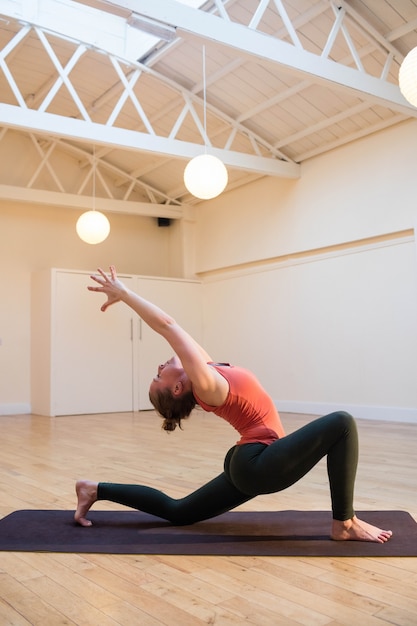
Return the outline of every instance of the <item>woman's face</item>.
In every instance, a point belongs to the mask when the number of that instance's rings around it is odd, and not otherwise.
[[[175,354],[173,357],[164,363],[159,365],[156,375],[151,382],[149,390],[151,394],[157,390],[164,389],[168,387],[173,388],[184,372],[180,359]]]

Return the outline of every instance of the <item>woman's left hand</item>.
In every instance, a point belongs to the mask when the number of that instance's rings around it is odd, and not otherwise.
[[[110,275],[108,275],[100,268],[98,268],[99,275],[91,275],[91,278],[101,286],[98,287],[89,285],[87,290],[91,291],[103,293],[107,295],[107,300],[101,307],[101,311],[105,311],[110,306],[120,301],[123,295],[127,290],[123,283],[118,279],[115,267],[110,265]]]

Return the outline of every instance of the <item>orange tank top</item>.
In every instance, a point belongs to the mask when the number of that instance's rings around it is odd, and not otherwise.
[[[229,394],[223,405],[218,407],[208,405],[195,396],[197,402],[205,411],[212,412],[229,422],[239,433],[241,437],[237,445],[249,443],[260,443],[269,444],[285,435],[283,427],[277,410],[270,397],[263,388],[253,373],[245,369],[227,364],[211,364],[227,381],[229,385]]]

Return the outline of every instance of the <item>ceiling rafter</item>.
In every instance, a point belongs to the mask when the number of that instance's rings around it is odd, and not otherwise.
[[[141,121],[145,126],[148,133],[156,134],[151,123],[147,118],[137,96],[132,92],[132,85],[139,80],[143,72],[150,73],[156,78],[164,82],[185,102],[194,108],[195,104],[202,106],[203,102],[201,97],[148,68],[138,63],[127,80],[120,68],[120,61],[112,55],[108,55],[119,79],[119,84],[122,93],[118,104],[114,108],[106,126],[113,126],[118,113],[117,106],[125,100],[129,99],[133,104]],[[77,60],[81,59],[86,49],[85,44],[80,43],[66,67],[62,67],[53,50],[53,46],[48,42],[47,36],[38,25],[34,30],[41,40],[56,69],[58,76],[55,81],[47,81],[50,88],[37,110],[44,111],[51,104],[61,85],[65,84],[83,119],[90,122],[91,118],[87,108],[79,97],[73,84],[69,77],[70,72],[76,64]],[[295,172],[294,168],[285,168],[286,162],[290,163],[291,159],[280,153],[255,133],[227,116],[211,104],[207,103],[207,107],[211,113],[221,119],[232,127],[237,127],[239,133],[246,135],[249,141],[248,145],[261,144],[264,150],[272,155],[270,171],[276,171],[276,175],[293,176]],[[7,65],[7,50],[1,54],[3,66],[6,70],[8,80],[21,108],[27,108],[27,104],[19,90]],[[197,144],[193,150],[187,156],[192,157],[200,152],[207,139],[200,124],[197,124],[203,144]],[[236,165],[236,156],[233,163],[229,163],[228,151],[224,153],[219,147],[217,150],[226,164]],[[16,46],[20,43],[21,38],[18,32],[16,36]],[[255,167],[256,170],[262,169],[262,162]],[[254,162],[257,158],[257,151],[253,151]],[[32,107],[37,103],[34,98],[30,103]],[[195,117],[196,123],[198,118],[193,108],[192,113]],[[246,161],[245,168],[250,168],[250,162]],[[25,28],[25,36],[29,35],[26,25]],[[174,150],[173,157],[178,154]],[[97,102],[93,105],[97,108]]]
[[[394,33],[387,38],[382,36],[370,25],[351,7],[345,2],[336,2],[329,0],[335,16],[335,21],[322,52],[322,57],[327,57],[329,54],[338,32],[342,31],[358,70],[365,71],[359,58],[366,56],[377,47],[388,52],[387,59],[381,78],[385,79],[389,65],[392,61],[394,55],[401,60],[404,56],[392,45],[390,39],[395,40],[396,34]],[[314,134],[318,131],[327,128],[353,114],[362,112],[369,108],[369,102],[363,102],[353,108],[331,117],[327,117],[303,130],[283,138],[274,144],[274,148],[282,148],[290,143]],[[248,120],[257,113],[289,98],[296,93],[300,93],[312,84],[312,80],[306,80],[260,104],[252,110],[246,111],[244,115],[240,116],[239,121]],[[344,22],[348,22],[353,25],[366,35],[370,42],[368,46],[357,51],[354,45]],[[403,117],[395,116],[390,123],[385,123],[384,127],[398,123]],[[295,27],[301,25],[308,18],[304,17],[294,22]],[[307,153],[311,156],[317,156],[321,151],[316,149]],[[324,4],[319,7],[315,7],[316,14],[324,11]],[[346,57],[339,62],[344,65],[348,64],[350,57]],[[375,132],[381,129],[380,122],[375,127]],[[340,143],[335,141],[333,145],[337,147]],[[305,158],[310,158],[306,153],[301,160]]]
[[[276,148],[282,148],[291,143],[314,134],[319,131],[332,126],[342,120],[364,111],[369,108],[369,103],[365,101],[351,108],[332,116],[327,116],[315,124],[311,125],[307,128],[282,138],[274,144]],[[374,36],[374,30],[369,25],[369,29],[365,28],[363,20],[358,18],[358,14],[349,7],[349,12],[360,24],[360,28],[370,36],[370,43],[362,48],[357,54],[359,59],[366,56],[373,50],[375,50],[377,44],[382,38],[386,43],[386,48],[392,53],[393,49],[389,42],[383,38]],[[307,80],[301,82],[297,85],[286,92],[283,92],[274,98],[272,102],[286,99],[295,93],[299,93],[311,86],[312,82]],[[397,115],[391,118],[390,122],[386,122],[383,127],[396,124],[404,119],[404,116]],[[323,151],[316,149],[307,153],[303,154],[301,160],[320,154]],[[388,63],[386,63],[381,78],[384,78],[388,70]],[[350,57],[345,57],[340,61],[343,65],[348,63]],[[381,130],[380,121],[375,127],[375,132]],[[341,143],[336,140],[331,146],[338,147]],[[267,107],[269,103],[267,101],[263,104]],[[251,113],[249,110],[246,115],[249,117]],[[355,135],[356,139],[363,135]],[[347,12],[345,15],[340,15],[346,19]],[[342,7],[345,8],[346,3],[343,3]],[[388,60],[392,60],[391,54]],[[358,65],[363,68],[362,63]],[[334,5],[333,0],[330,4]]]
[[[389,40],[381,35],[371,26],[353,9],[345,2],[328,1],[335,14],[335,21],[321,56],[327,58],[339,30],[343,33],[358,70],[365,74],[360,58],[370,53],[370,49],[377,47],[387,53],[387,60],[384,73],[379,77],[385,80],[389,65],[392,61],[394,55],[398,58],[403,58],[400,52],[391,44]],[[301,46],[299,39],[292,34],[302,24],[325,10],[325,5],[318,5],[297,20],[289,28],[289,17],[282,3],[275,0],[277,8],[284,22],[284,27],[275,36],[279,38],[285,36],[285,31],[289,33],[295,45]],[[306,89],[312,84],[311,80],[306,80],[271,99],[265,101],[237,118],[237,122],[242,123],[252,118],[254,114],[269,108],[278,102],[282,102],[290,97],[295,93],[299,93]],[[312,135],[319,129],[323,129],[344,118],[344,114],[338,114],[333,117],[329,117],[305,130],[283,138],[273,145],[275,149],[283,147],[295,139]],[[357,51],[350,36],[346,23],[352,25],[366,34],[371,43],[370,47]],[[249,28],[256,30],[271,0],[264,0],[258,6],[249,24]],[[218,0],[210,12],[213,13],[217,10],[220,16],[230,21],[226,6],[230,2]],[[354,108],[358,111],[363,111],[370,107],[369,102]],[[116,3],[130,9],[132,2],[121,2]],[[351,57],[347,57],[339,62],[347,66]],[[235,69],[242,60],[237,60],[229,70]],[[398,117],[392,117],[392,124],[398,123]],[[223,76],[229,68],[225,67],[220,71]],[[217,76],[211,75],[210,81],[215,82]],[[199,85],[192,92],[198,92]]]
[[[386,54],[386,64],[380,79],[385,81],[388,68],[394,57],[402,59],[401,53],[391,44],[390,40],[382,36],[345,2],[328,1],[334,12],[335,21],[321,54],[322,58],[327,58],[338,32],[342,32],[346,40],[358,72],[365,75],[365,70],[360,60],[361,56],[369,54],[370,48],[357,51],[351,39],[347,25],[353,26],[365,34],[373,47],[377,47]],[[250,119],[253,115],[261,110],[266,110],[277,102],[285,100],[295,93],[299,93],[311,85],[313,81],[305,80],[298,85],[255,107],[253,111],[248,111],[235,121],[242,123]],[[302,133],[296,133],[285,138],[274,144],[275,149],[285,146],[296,137],[306,137],[313,134],[320,128],[330,127],[333,123],[341,120],[344,115],[338,114],[331,118],[327,117],[327,125],[324,120],[310,128],[311,132],[307,129]],[[297,48],[301,46],[299,39],[293,35],[299,25],[310,16],[295,21],[293,25],[289,26],[289,17],[282,3],[275,1],[278,10],[284,22],[284,28],[275,36],[282,37],[287,31]],[[258,5],[249,24],[248,28],[256,30],[270,2],[266,0]],[[218,16],[230,22],[231,18],[225,6],[230,3],[218,0],[210,13],[218,12]],[[400,106],[404,115],[415,115],[415,111],[399,94]],[[132,10],[134,6],[130,0],[121,0],[113,4]],[[153,6],[161,4],[168,7],[174,3],[164,0],[160,2],[156,1]],[[367,102],[357,110],[367,110],[374,102]],[[324,5],[314,8],[314,14],[324,12]],[[184,7],[184,13],[195,11],[203,12],[201,10]],[[349,57],[339,62],[348,68]],[[389,89],[395,88],[398,97],[398,89],[391,84],[385,83]],[[392,124],[398,123],[398,116],[393,116]],[[393,103],[393,108],[398,109],[397,103]]]
[[[132,0],[115,0],[112,4],[134,11],[149,18],[174,25],[180,33],[188,33],[212,40],[222,45],[236,49],[242,53],[268,60],[290,70],[295,70],[302,75],[310,76],[316,81],[328,81],[333,87],[353,91],[356,95],[389,106],[399,112],[417,117],[416,111],[402,96],[397,85],[392,84],[361,71],[324,58],[260,32],[250,29],[239,23],[224,20],[221,16],[211,15],[200,9],[193,9],[172,0],[155,0],[151,3],[144,3],[138,8]]]
[[[90,201],[90,195],[83,200],[82,196],[88,182],[92,178],[94,168],[108,199],[116,203],[114,208],[115,212],[121,211],[121,201],[114,196],[101,173],[101,168],[113,177],[117,177],[130,184],[123,198],[123,202],[128,202],[130,197],[138,183],[136,178],[127,174],[122,170],[100,158],[100,150],[91,153],[87,150],[73,145],[62,139],[50,138],[46,141],[32,133],[29,134],[30,139],[35,148],[39,161],[32,175],[28,178],[23,186],[25,190],[34,191],[34,185],[43,168],[47,169],[58,190],[67,196],[80,197],[74,206],[87,206]],[[58,147],[83,162],[79,169],[88,167],[76,194],[72,194],[65,186],[63,179],[58,174],[51,160],[52,153]],[[142,182],[140,186],[146,186],[152,203],[163,204],[166,208],[165,215],[158,214],[162,217],[172,217],[177,218],[181,216],[181,202],[172,203],[170,196]],[[138,214],[148,215],[146,203],[133,202],[139,206]],[[19,195],[15,189],[10,187],[11,192],[6,192],[5,198],[18,199]],[[3,140],[9,129],[3,126],[0,133],[0,142]],[[7,189],[8,185],[1,185],[3,192]],[[135,212],[133,208],[124,212]],[[150,212],[154,214],[154,207]],[[23,193],[22,198],[28,195]],[[128,204],[134,204],[131,200]]]
[[[50,158],[57,144],[57,140],[50,142],[50,146],[47,146],[45,150],[43,150],[38,140],[34,137],[33,133],[29,135],[35,148],[40,158],[40,161],[32,176],[27,183],[27,188],[32,188],[39,175],[45,166],[60,191],[65,192],[64,186],[56,173],[50,160]]]
[[[408,104],[398,90],[396,72],[412,40],[416,41],[417,19],[408,19],[417,0],[408,0],[410,7],[395,20],[390,1],[381,0],[377,7],[373,0],[304,0],[304,12],[291,0],[263,0],[251,3],[241,0],[209,0],[196,9],[172,0],[156,0],[140,3],[135,0],[59,0],[60,12],[55,11],[57,0],[0,0],[0,13],[10,18],[0,30],[4,47],[0,54],[0,81],[9,93],[0,103],[0,139],[10,127],[36,138],[39,162],[30,182],[31,188],[49,176],[57,188],[64,187],[59,168],[54,168],[58,148],[79,146],[78,167],[91,170],[90,146],[95,145],[100,155],[100,166],[111,179],[111,187],[101,184],[108,199],[139,195],[153,203],[177,206],[195,202],[185,190],[182,180],[182,164],[208,147],[227,164],[232,175],[229,190],[264,175],[298,178],[302,161],[416,116],[417,109]],[[142,43],[143,32],[134,37],[143,17],[160,27],[169,26],[172,41],[153,40],[146,50]],[[202,42],[209,46],[211,70],[206,78],[207,103],[195,50]],[[32,81],[27,75],[31,47],[37,55],[40,71]],[[209,129],[201,118],[205,109],[209,114]],[[91,74],[91,84],[85,84],[86,72]],[[88,177],[80,186],[85,191]]]

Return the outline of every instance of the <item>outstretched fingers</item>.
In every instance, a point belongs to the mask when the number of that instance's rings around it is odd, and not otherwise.
[[[96,282],[99,286],[88,285],[87,288],[89,291],[103,293],[107,295],[107,300],[101,307],[101,311],[105,311],[111,305],[120,301],[120,294],[123,287],[122,283],[118,280],[116,270],[113,264],[110,268],[110,274],[106,274],[100,267],[97,271],[99,274],[91,275],[91,279]]]
[[[97,271],[99,275],[95,274],[91,275],[91,278],[97,282],[102,285],[106,283],[107,282],[109,282],[108,277],[104,271],[100,268],[98,268]]]

